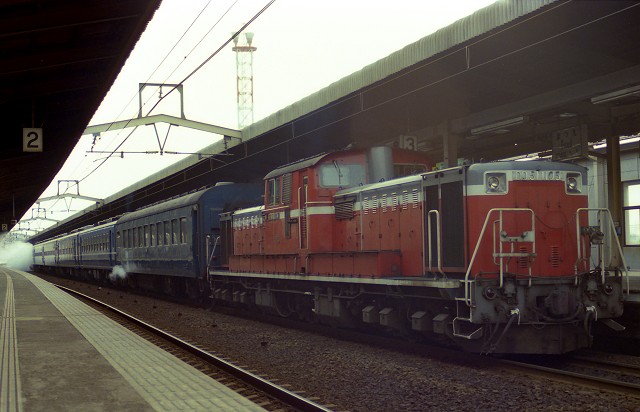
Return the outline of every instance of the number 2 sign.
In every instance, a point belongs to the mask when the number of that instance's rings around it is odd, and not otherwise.
[[[23,152],[43,152],[43,133],[42,128],[23,128]]]

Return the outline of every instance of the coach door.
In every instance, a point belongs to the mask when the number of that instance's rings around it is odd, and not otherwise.
[[[60,263],[60,242],[56,240],[54,244],[54,261],[55,265],[59,265]]]
[[[465,259],[464,228],[465,220],[464,216],[463,169],[456,168],[425,175],[423,194],[425,209],[425,266],[426,272],[437,273],[440,268],[450,270],[463,270]]]

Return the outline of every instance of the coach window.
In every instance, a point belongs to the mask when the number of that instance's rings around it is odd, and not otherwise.
[[[160,246],[163,244],[162,240],[164,236],[164,230],[162,224],[162,222],[158,222],[156,225],[157,233],[157,245]]]
[[[320,181],[320,185],[325,188],[334,187],[343,187],[341,188],[351,187],[366,183],[366,175],[364,167],[362,165],[354,164],[341,164],[336,161],[331,163],[322,165],[319,172]]]
[[[640,181],[629,182],[624,183],[624,207],[623,205],[625,228],[625,244],[628,246],[640,246]]]
[[[184,244],[187,243],[187,232],[186,234],[187,228],[187,220],[185,217],[181,217],[183,218],[180,218],[180,243]]]
[[[168,221],[164,221],[164,244],[166,245],[170,245],[171,243],[171,229],[170,222]]]
[[[150,235],[149,242],[150,240],[149,246],[154,246],[155,242],[156,228],[155,224],[151,224],[149,227],[150,231]]]
[[[144,225],[144,247],[149,246],[149,238],[150,236],[149,231],[149,227],[148,225]]]
[[[116,234],[116,243],[118,247],[126,247],[126,245],[123,245],[123,239],[121,236],[121,231],[117,231]]]
[[[178,223],[177,219],[172,219],[171,224],[171,244],[177,244],[178,242]]]
[[[144,238],[143,227],[141,226],[137,228],[138,237],[138,241],[137,245],[138,247],[142,247],[144,244]]]

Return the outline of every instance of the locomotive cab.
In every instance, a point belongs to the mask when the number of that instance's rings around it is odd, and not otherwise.
[[[357,149],[320,155],[277,168],[265,176],[265,197],[263,206],[238,212],[233,216],[234,238],[234,256],[230,256],[231,266],[239,269],[271,273],[329,273],[323,262],[335,251],[334,233],[336,224],[334,216],[334,197],[338,191],[361,186],[373,181],[385,181],[403,174],[427,171],[428,164],[423,154],[416,152],[393,149],[386,147],[376,147],[367,150]]]

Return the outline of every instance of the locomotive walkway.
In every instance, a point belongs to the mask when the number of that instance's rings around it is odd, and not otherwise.
[[[190,410],[253,411],[263,410],[259,406],[121,326],[47,282],[24,272],[0,268],[0,310],[2,314],[0,326],[0,411],[49,411],[53,410],[102,411]]]

